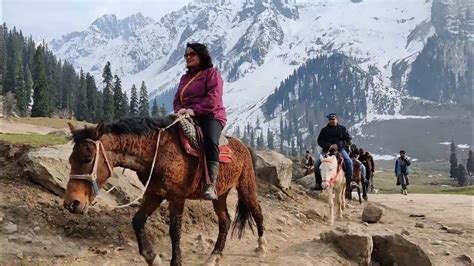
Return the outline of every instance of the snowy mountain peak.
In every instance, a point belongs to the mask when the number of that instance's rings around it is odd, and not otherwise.
[[[111,15],[102,17],[91,25],[94,29],[76,33],[74,38],[64,38],[56,42],[53,48],[59,57],[72,61],[76,66],[93,73],[100,81],[102,68],[107,61],[111,62],[114,73],[122,77],[123,87],[127,89],[143,80],[147,83],[152,97],[172,92],[185,70],[183,55],[186,42],[201,42],[207,44],[215,65],[221,72],[225,81],[225,101],[229,115],[229,120],[241,125],[258,117],[264,118],[261,108],[268,96],[289,76],[307,61],[320,55],[338,52],[354,59],[355,64],[373,77],[367,96],[367,113],[384,112],[390,101],[381,99],[396,99],[399,92],[391,87],[392,66],[403,58],[408,65],[423,47],[426,40],[433,32],[430,25],[431,3],[423,1],[391,1],[382,3],[378,0],[350,1],[335,1],[253,0],[239,1],[217,0],[196,0],[154,22],[139,14],[120,20]],[[418,26],[427,24],[413,37],[412,33]]]

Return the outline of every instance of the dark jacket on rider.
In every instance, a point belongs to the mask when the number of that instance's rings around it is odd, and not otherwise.
[[[347,130],[344,126],[338,124],[337,126],[332,126],[328,124],[326,127],[322,128],[317,141],[319,146],[323,148],[323,152],[327,152],[332,144],[337,144],[339,150],[343,149],[345,140],[350,142],[351,138]]]

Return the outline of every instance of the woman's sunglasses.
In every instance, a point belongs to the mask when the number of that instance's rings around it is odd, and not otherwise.
[[[184,58],[191,57],[195,57],[197,54],[194,52],[189,52],[191,53],[186,53],[184,54]]]

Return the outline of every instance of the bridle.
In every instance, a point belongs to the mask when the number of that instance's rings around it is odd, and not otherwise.
[[[80,175],[76,174],[72,175],[74,174],[69,175],[70,180],[71,179],[84,180],[91,182],[92,186],[92,189],[95,195],[99,195],[99,187],[97,181],[98,162],[101,151],[105,159],[109,172],[109,176],[106,178],[109,178],[113,173],[113,168],[110,163],[106,154],[106,152],[103,143],[99,140],[95,141],[91,139],[87,139],[84,141],[89,142],[94,144],[96,148],[96,152],[94,157],[94,161],[92,171],[90,174],[82,174]]]
[[[84,180],[91,182],[92,189],[95,195],[99,195],[99,187],[97,181],[98,161],[101,152],[104,157],[109,171],[109,174],[106,179],[107,179],[113,175],[113,168],[108,158],[103,144],[100,139],[95,141],[91,139],[86,139],[85,141],[93,143],[96,147],[96,151],[92,171],[90,174],[70,174],[69,179]],[[152,175],[154,170],[158,153],[161,136],[163,132],[170,128],[177,123],[182,120],[190,117],[188,113],[183,115],[178,115],[178,118],[174,120],[171,124],[163,128],[157,128],[158,133],[153,160],[149,175],[141,196],[130,202],[126,204],[119,205],[112,208],[121,208],[129,206],[142,199],[146,191],[151,180]],[[106,191],[108,193],[116,187],[113,187]]]
[[[336,162],[338,166],[337,169],[336,173],[333,177],[328,180],[323,180],[322,183],[327,183],[328,187],[334,185],[335,182],[339,173],[342,168],[342,164],[343,163],[339,164],[336,157]],[[324,159],[322,161],[321,159],[321,164],[326,163],[330,163],[334,162],[332,160]]]

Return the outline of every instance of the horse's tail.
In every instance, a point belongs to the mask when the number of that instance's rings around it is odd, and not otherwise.
[[[248,206],[248,198],[252,193],[256,193],[256,191],[249,191],[247,186],[247,189],[241,189],[241,187],[236,190],[238,190],[238,200],[235,219],[233,220],[232,236],[234,236],[236,232],[239,239],[244,235],[246,224],[248,223],[251,230],[254,234],[253,223],[253,217],[251,211],[250,206]],[[253,178],[255,178],[255,171],[256,159],[257,157],[255,153],[251,148],[247,147],[250,153],[252,161],[252,165],[251,170],[254,174]],[[257,180],[252,180],[255,185]]]
[[[253,171],[255,174],[256,177],[256,168],[257,156],[255,152],[252,148],[248,147],[247,147],[250,153],[252,160],[252,165]]]

